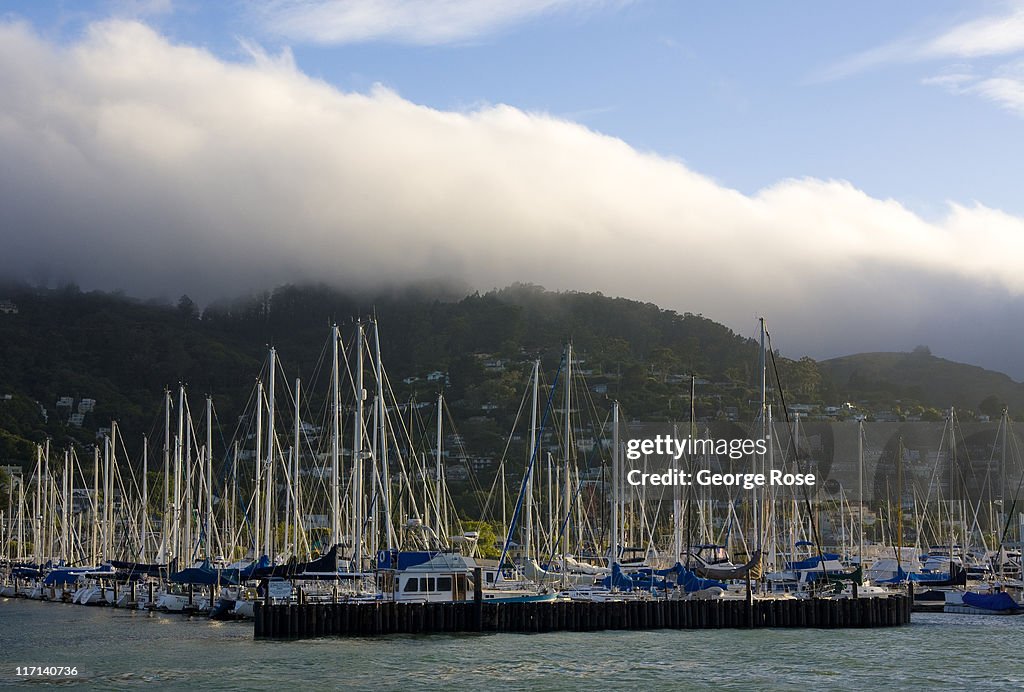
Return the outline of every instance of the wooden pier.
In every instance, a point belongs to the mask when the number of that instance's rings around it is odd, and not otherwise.
[[[256,639],[291,639],[330,636],[375,636],[393,634],[432,634],[473,632],[496,633],[536,633],[566,631],[755,628],[865,628],[902,626],[910,623],[911,601],[907,595],[897,594],[878,598],[840,599],[666,600],[588,602],[578,601],[503,603],[462,602],[446,603],[416,603],[385,601],[350,603],[255,605],[255,631]]]

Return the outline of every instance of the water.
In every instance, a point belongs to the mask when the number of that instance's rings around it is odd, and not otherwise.
[[[301,683],[314,689],[515,689],[536,690],[593,689],[608,685],[618,689],[654,688],[771,690],[776,689],[1019,689],[1024,687],[1024,664],[1018,656],[1024,628],[1024,617],[914,614],[912,626],[885,630],[762,630],[672,631],[430,636],[392,636],[374,639],[321,639],[292,642],[253,641],[251,622],[219,623],[201,619],[10,599],[0,602],[0,687],[43,684],[45,680],[16,678],[15,666],[78,666],[78,676],[44,684],[109,689],[137,689],[155,684],[164,689],[215,689],[276,690]]]

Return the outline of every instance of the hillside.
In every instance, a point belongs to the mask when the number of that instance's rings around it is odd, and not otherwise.
[[[140,301],[122,295],[80,291],[74,285],[55,290],[8,284],[0,287],[0,300],[15,304],[17,312],[0,312],[0,465],[31,463],[34,443],[48,439],[59,449],[71,444],[89,446],[98,430],[116,419],[127,440],[161,437],[163,389],[186,383],[194,412],[201,410],[204,395],[212,395],[220,427],[216,437],[222,455],[265,364],[268,344],[276,347],[285,383],[302,378],[307,420],[315,422],[327,395],[326,349],[330,324],[336,320],[350,349],[355,318],[377,315],[385,367],[399,402],[434,402],[440,388],[469,453],[486,457],[501,456],[536,358],[541,358],[543,378],[551,383],[566,343],[572,340],[581,396],[596,420],[607,413],[611,399],[620,400],[626,417],[651,421],[686,421],[690,414],[689,375],[698,377],[695,411],[699,419],[753,420],[758,396],[757,343],[701,315],[664,310],[655,305],[592,293],[552,292],[527,284],[456,298],[442,287],[424,286],[375,295],[355,295],[323,286],[282,286],[275,291],[199,308],[185,295],[176,302]],[[912,354],[883,353],[848,356],[818,363],[808,358],[776,358],[788,402],[824,406],[857,401],[863,414],[886,409],[902,416],[941,419],[942,410],[953,404],[971,416],[975,411],[997,416],[1003,404],[1024,413],[1024,386],[1001,374],[937,358],[920,348]],[[72,421],[82,400],[95,400],[95,407]],[[73,408],[56,406],[61,398],[71,398]]]
[[[1003,406],[1008,406],[1011,414],[1018,415],[1024,412],[1024,384],[1016,382],[1006,375],[975,366],[951,361],[932,355],[926,347],[920,347],[909,353],[886,352],[856,354],[818,362],[819,371],[828,378],[836,389],[845,393],[849,399],[858,400],[914,402],[939,409],[945,409],[952,406],[993,416],[999,415]]]
[[[54,290],[15,285],[0,290],[0,299],[16,304],[17,312],[0,314],[0,396],[11,395],[0,406],[0,463],[28,463],[32,447],[15,441],[91,444],[95,430],[115,420],[131,439],[162,434],[162,391],[186,382],[192,398],[212,394],[220,421],[237,422],[271,344],[275,346],[288,381],[301,376],[313,412],[326,396],[326,370],[323,359],[331,321],[338,321],[344,340],[351,342],[355,317],[377,315],[385,366],[400,400],[433,401],[440,386],[424,377],[435,370],[447,373],[446,400],[457,418],[479,418],[485,406],[489,421],[468,432],[470,440],[493,454],[507,435],[534,359],[541,357],[546,378],[553,378],[565,343],[572,339],[578,364],[596,398],[617,397],[632,416],[656,419],[682,419],[688,412],[688,372],[712,382],[736,382],[726,395],[705,390],[697,402],[700,415],[713,418],[724,404],[746,405],[757,360],[757,344],[700,315],[680,314],[640,302],[582,293],[555,293],[525,284],[454,300],[432,287],[372,296],[353,295],[322,286],[285,286],[264,294],[208,306],[202,311],[185,295],[176,302],[144,302],[116,294],[80,291],[74,285]],[[64,397],[95,400],[95,408],[76,424],[69,424],[70,409],[57,410],[56,402]]]

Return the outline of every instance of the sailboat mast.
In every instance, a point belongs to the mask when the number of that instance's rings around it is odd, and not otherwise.
[[[93,483],[92,519],[91,534],[90,561],[92,565],[98,565],[98,537],[99,515],[98,510],[100,493],[99,482],[99,474],[100,454],[98,446],[94,446]]]
[[[111,437],[107,436],[104,440],[104,471],[103,475],[104,493],[103,516],[103,533],[102,558],[105,562],[111,560],[113,521],[112,523],[113,495],[112,490],[113,484],[112,475],[112,444]],[[116,431],[111,425],[111,436]]]
[[[765,347],[765,321],[762,316],[759,320],[760,336],[759,361],[761,439],[766,439],[767,433],[767,361]],[[761,535],[759,493],[756,489],[751,493],[752,504],[754,539],[753,543],[756,550],[761,550]],[[760,473],[766,473],[764,455],[762,453]],[[757,462],[758,455],[754,455],[754,473],[758,473]]]
[[[442,513],[443,501],[443,478],[442,453],[443,399],[443,393],[439,393],[437,403],[435,473],[435,519],[437,523],[438,536],[442,541],[447,535]]]
[[[523,548],[525,557],[531,557],[531,553],[533,529],[533,464],[528,462],[527,471],[527,478],[525,482],[526,490],[524,509],[524,525]],[[531,460],[536,458],[537,448],[537,415],[539,388],[539,377],[540,359],[534,360],[533,375],[530,438],[530,449]]]
[[[564,448],[563,499],[562,512],[565,516],[565,525],[562,534],[562,550],[563,566],[565,558],[569,553],[569,520],[571,502],[570,473],[572,441],[571,412],[572,351],[572,346],[571,342],[567,345],[566,356],[565,394],[564,398],[565,410]]]
[[[183,385],[179,385],[178,417],[177,434],[175,441],[174,482],[174,507],[172,528],[173,534],[172,549],[172,555],[175,559],[181,555],[181,513],[182,495],[181,491],[182,459],[182,449],[184,433],[184,408],[185,390]]]
[[[62,479],[62,498],[63,498],[61,510],[61,542],[60,555],[61,559],[67,563],[72,561],[69,541],[70,537],[70,506],[73,488],[73,482],[71,482],[69,488],[70,458],[69,449],[65,449],[64,456],[64,469]]]
[[[363,324],[357,323],[355,388],[356,392],[356,416],[353,434],[352,465],[352,496],[351,503],[353,551],[353,569],[357,570],[361,569],[362,557],[363,494],[363,435],[364,403],[366,396],[364,385],[364,360],[363,356],[364,342]]]
[[[36,456],[37,458],[34,476],[35,482],[35,493],[34,500],[32,529],[33,541],[33,550],[36,563],[42,564],[41,553],[42,546],[41,535],[41,491],[42,447],[37,444]]]
[[[389,551],[393,549],[397,543],[391,515],[391,484],[389,472],[389,464],[387,434],[387,420],[384,393],[384,383],[379,334],[379,324],[374,319],[374,346],[376,358],[377,397],[379,409],[378,457],[380,465],[380,482],[382,486],[381,501],[381,515],[385,521],[386,546]]]
[[[261,548],[261,524],[262,504],[261,500],[262,490],[262,428],[263,394],[264,390],[262,380],[257,380],[257,389],[256,423],[254,456],[255,460],[255,474],[254,483],[255,487],[252,537],[253,541],[253,559],[259,559],[262,553]]]
[[[276,349],[271,347],[269,353],[268,421],[266,441],[265,472],[264,521],[263,527],[264,533],[263,542],[264,548],[272,561],[275,555],[272,529],[272,515],[271,511],[274,495],[274,468],[273,464],[275,440],[275,392],[276,370]]]
[[[206,542],[206,559],[213,559],[213,530],[214,526],[213,515],[213,485],[212,462],[212,418],[213,412],[212,397],[207,395],[206,402],[207,406],[206,413],[206,479],[207,483],[206,494],[205,530]]]
[[[171,515],[170,492],[170,418],[171,396],[169,389],[164,390],[165,414],[164,439],[163,450],[164,472],[163,486],[163,510],[161,524],[161,558],[165,563],[169,561],[168,553],[170,548],[168,541],[168,523]]]
[[[340,543],[340,494],[339,471],[339,419],[340,411],[339,370],[339,331],[337,325],[332,325],[331,335],[332,347],[332,372],[331,376],[332,396],[331,451],[331,504],[330,508],[331,522],[331,542],[332,546]]]
[[[858,484],[859,506],[859,519],[858,552],[859,557],[858,564],[863,569],[864,563],[864,463],[863,451],[864,433],[863,420],[858,421]]]
[[[144,563],[147,562],[147,533],[148,511],[148,438],[144,434],[143,441],[143,463],[140,520],[140,549],[139,560]]]
[[[298,556],[300,541],[300,509],[299,500],[301,488],[299,470],[301,424],[300,411],[300,401],[301,387],[300,378],[295,378],[295,407],[293,463],[292,478],[294,501],[294,511],[291,518],[293,527],[292,535],[293,547],[292,555]]]
[[[611,502],[611,532],[609,544],[608,565],[610,569],[618,562],[619,550],[619,505],[621,469],[619,431],[619,404],[617,400],[613,404],[612,429],[612,468],[611,489],[612,493]]]

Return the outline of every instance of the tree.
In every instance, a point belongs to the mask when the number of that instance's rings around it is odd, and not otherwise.
[[[1001,416],[1006,405],[1001,399],[994,395],[990,395],[980,402],[978,406],[978,411],[982,414],[987,415],[991,418],[997,418]]]
[[[199,318],[199,311],[198,307],[187,294],[182,295],[177,304],[177,308],[180,314],[187,320],[193,320]]]

